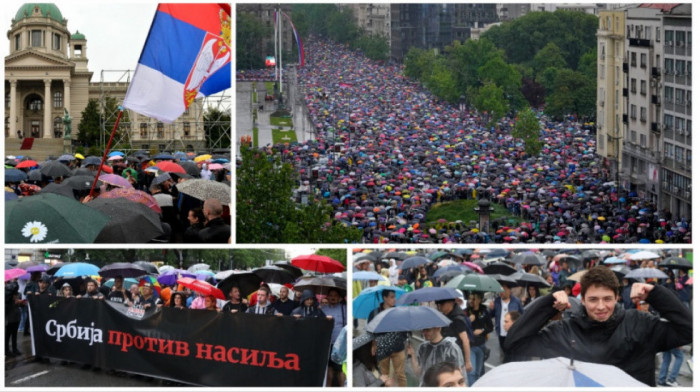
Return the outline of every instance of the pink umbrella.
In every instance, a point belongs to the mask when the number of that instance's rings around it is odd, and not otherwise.
[[[23,269],[19,268],[12,268],[14,269],[5,270],[5,282],[15,279],[25,274],[27,272]]]
[[[132,184],[128,180],[121,176],[114,174],[103,174],[98,178],[103,182],[117,187],[124,188],[133,188]]]
[[[470,262],[466,261],[468,262],[463,262],[462,265],[464,265],[473,270],[482,274],[484,274],[484,272],[482,268],[478,265],[472,262]]]
[[[214,164],[210,164],[208,168],[210,169],[208,170],[219,170],[224,169],[224,166],[220,164],[216,163],[212,163]]]
[[[99,195],[100,198],[125,198],[129,200],[143,204],[155,211],[155,212],[160,213],[161,209],[156,200],[149,194],[145,192],[137,190],[133,188],[117,188],[110,191]]]

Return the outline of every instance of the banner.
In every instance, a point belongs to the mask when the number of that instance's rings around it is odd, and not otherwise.
[[[105,300],[62,298],[47,296],[28,296],[32,334],[32,346],[34,355],[91,364],[104,369],[112,369],[205,386],[271,386],[290,387],[294,386],[319,387],[323,385],[331,345],[332,321],[324,318],[298,318],[169,308],[144,310]]]

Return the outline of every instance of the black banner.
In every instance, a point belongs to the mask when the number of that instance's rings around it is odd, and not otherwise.
[[[33,351],[35,355],[91,364],[103,368],[135,373],[204,386],[323,386],[330,349],[333,321],[323,318],[297,318],[169,308],[143,310],[104,300],[65,298],[46,296],[29,296]]]

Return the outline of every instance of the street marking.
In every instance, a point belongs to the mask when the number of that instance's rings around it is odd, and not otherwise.
[[[32,379],[46,374],[50,372],[49,370],[44,370],[46,371],[39,372],[34,374],[14,381],[10,383],[14,385],[19,384]]]

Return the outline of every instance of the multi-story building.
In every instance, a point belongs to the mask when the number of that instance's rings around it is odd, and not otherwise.
[[[292,16],[292,5],[288,3],[284,4],[268,3],[270,4],[258,4],[238,3],[236,6],[236,13],[250,13],[256,16],[270,31],[274,31],[275,19],[275,11],[278,9],[283,12],[291,18]],[[283,17],[281,32],[281,39],[283,51],[294,53],[296,46],[294,42],[293,30],[290,23]],[[262,50],[267,55],[274,55],[274,37],[272,33],[269,37],[263,37]]]
[[[597,153],[606,158],[612,175],[632,195],[654,202],[659,210],[668,210],[676,217],[690,217],[691,185],[691,87],[690,68],[692,61],[691,4],[646,4],[628,6],[610,11],[601,11],[598,38],[597,124],[598,134]]]
[[[11,22],[11,26],[7,34],[9,41],[10,53],[5,58],[5,139],[16,139],[12,144],[16,144],[19,136],[46,139],[63,139],[65,130],[63,120],[66,110],[72,119],[71,139],[76,140],[83,111],[91,98],[103,102],[106,97],[113,97],[118,102],[122,102],[128,87],[128,82],[116,83],[92,82],[93,72],[88,69],[88,46],[86,37],[78,31],[71,33],[68,28],[68,21],[54,4],[23,4]],[[199,150],[205,148],[205,137],[202,119],[203,105],[198,99],[182,117],[172,124],[166,124],[128,110],[128,121],[124,121],[121,127],[130,143],[137,149],[163,149],[167,146],[178,149]],[[62,153],[62,143],[57,143],[60,149],[57,154]],[[182,144],[170,145],[175,140]]]
[[[355,21],[358,27],[368,34],[374,36],[382,36],[387,38],[387,43],[391,44],[391,11],[389,3],[365,3],[359,4],[339,3],[339,6],[351,9],[355,18]]]

